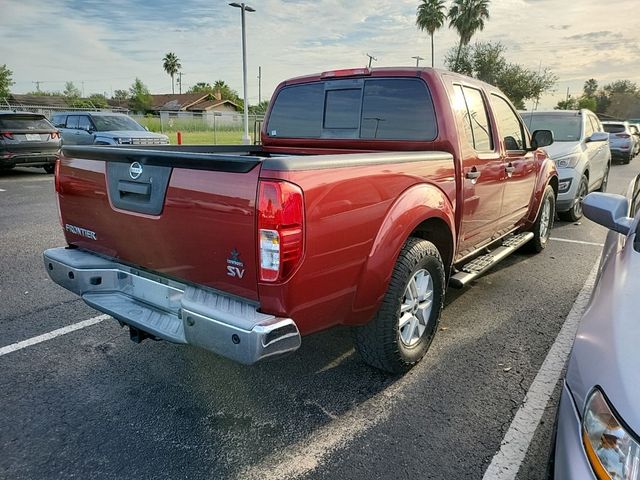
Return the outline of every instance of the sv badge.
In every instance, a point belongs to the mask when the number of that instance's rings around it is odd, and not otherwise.
[[[227,260],[227,275],[232,277],[236,277],[242,279],[245,273],[244,264],[240,259],[239,252],[234,248],[230,256]]]

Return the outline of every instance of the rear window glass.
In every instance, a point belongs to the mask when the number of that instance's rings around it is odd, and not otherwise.
[[[523,113],[522,116],[525,124],[531,132],[538,130],[550,130],[554,133],[554,142],[571,142],[579,141],[581,137],[581,130],[582,126],[581,117],[574,115],[550,115],[531,113]]]
[[[281,137],[300,138],[319,137],[322,129],[322,119],[324,102],[324,85],[320,83],[288,87],[282,90],[278,95],[270,115],[268,126],[269,135]]]
[[[326,89],[323,82],[287,87],[279,93],[270,116],[267,131],[271,137],[302,138],[352,138],[394,140],[418,140],[429,141],[435,139],[437,134],[435,114],[430,94],[424,82],[418,79],[409,78],[405,79],[364,79],[362,88]]]
[[[37,117],[23,116],[3,116],[0,119],[0,128],[6,129],[25,130],[52,130],[53,126],[43,117],[35,116]]]
[[[614,124],[603,124],[604,131],[608,133],[618,133],[625,132],[625,127],[624,125]]]
[[[361,89],[344,89],[342,90],[331,90],[326,92],[325,109],[324,128],[335,128],[339,129],[344,128],[351,129],[355,129],[359,127],[361,93]]]

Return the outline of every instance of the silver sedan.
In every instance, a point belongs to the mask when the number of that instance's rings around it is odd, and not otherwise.
[[[613,479],[640,480],[640,220],[640,175],[631,183],[626,196],[600,193],[592,193],[585,198],[583,209],[586,217],[610,229],[604,246],[600,268],[589,306],[582,319],[569,362],[558,414],[555,465],[555,479]]]

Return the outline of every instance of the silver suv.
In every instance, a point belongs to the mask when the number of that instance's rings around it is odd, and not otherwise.
[[[605,132],[601,123],[594,113],[586,109],[572,111],[566,110],[520,112],[529,130],[546,129],[554,132],[554,143],[544,149],[555,162],[559,173],[559,190],[556,206],[557,213],[562,220],[575,221],[582,217],[582,200],[591,190],[605,191],[611,163],[611,154],[609,148],[609,134]]]
[[[107,112],[78,112],[71,112],[57,113],[52,116],[52,122],[61,132],[63,145],[89,145],[93,144],[100,145],[142,145],[169,144],[168,136],[150,132],[128,116],[123,114]]]

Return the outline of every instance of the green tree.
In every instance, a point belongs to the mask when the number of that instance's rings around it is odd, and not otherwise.
[[[446,58],[446,64],[448,68],[474,77],[498,87],[507,95],[517,108],[521,109],[525,108],[524,102],[529,99],[538,98],[543,92],[548,90],[555,84],[557,77],[546,69],[541,72],[532,71],[518,64],[508,63],[504,56],[504,46],[499,43],[477,43],[472,46],[467,45],[462,47],[459,56],[455,47],[450,49]]]
[[[263,115],[265,114],[269,104],[269,100],[264,100],[259,103],[260,104],[254,105],[250,105],[248,108],[249,114],[254,115]]]
[[[166,73],[170,75],[172,83],[172,93],[175,94],[175,87],[174,78],[176,74],[180,71],[181,67],[180,61],[176,55],[172,52],[168,52],[163,59],[163,68]]]
[[[603,91],[609,96],[616,94],[625,94],[627,93],[634,94],[638,92],[638,88],[636,84],[628,80],[618,80],[604,86]]]
[[[578,99],[574,98],[569,95],[565,100],[560,100],[554,108],[554,109],[559,110],[577,110],[578,108]]]
[[[69,81],[65,83],[65,88],[63,92],[63,95],[68,98],[73,99],[82,97],[81,96],[81,91],[77,88],[73,82]]]
[[[489,20],[489,12],[488,10],[489,0],[453,0],[453,4],[450,8],[448,14],[449,22],[449,26],[457,31],[460,38],[455,65],[457,66],[462,47],[469,44],[473,36],[476,32],[484,29],[485,20]]]
[[[123,101],[127,101],[130,97],[130,92],[126,90],[118,89],[113,92],[112,99],[115,100],[122,102]]]
[[[88,101],[95,107],[98,108],[107,108],[109,105],[106,96],[102,94],[96,93],[89,95]]]
[[[445,5],[443,0],[422,0],[417,9],[416,24],[419,29],[429,33],[431,40],[431,59],[432,67],[434,67],[434,33],[443,26],[446,18],[445,9]]]
[[[133,111],[140,112],[144,112],[150,109],[151,105],[151,97],[148,89],[146,85],[137,77],[130,88],[131,107]]]
[[[12,79],[13,72],[4,64],[0,68],[0,98],[4,98],[10,96],[10,87],[15,83]]]
[[[189,89],[188,93],[206,93],[213,94],[214,90],[214,89],[209,83],[203,82],[198,82]]]
[[[583,89],[583,96],[588,98],[592,98],[596,96],[595,95],[598,89],[598,83],[596,79],[592,78],[585,82]]]

